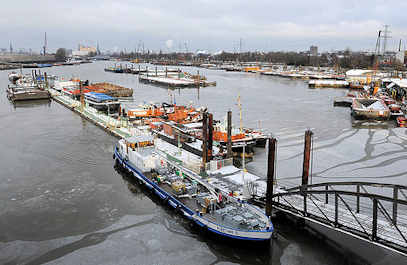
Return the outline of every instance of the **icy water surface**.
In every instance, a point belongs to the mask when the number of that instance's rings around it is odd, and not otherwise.
[[[186,221],[156,201],[126,179],[113,168],[112,151],[116,139],[59,104],[51,101],[40,101],[11,105],[6,98],[7,72],[0,73],[0,149],[0,264],[283,264],[287,265],[306,264],[352,264],[355,260],[352,245],[339,250],[295,228],[291,224],[276,222],[277,237],[269,248],[251,248],[226,244],[205,236],[190,228]],[[395,128],[391,122],[376,126],[365,124],[352,125],[348,108],[333,108],[332,99],[345,94],[345,90],[325,89],[308,89],[305,82],[245,73],[236,73],[199,69],[209,80],[218,82],[216,87],[175,90],[138,83],[137,75],[105,73],[103,69],[109,62],[97,63],[46,69],[47,73],[92,80],[112,82],[134,89],[134,99],[139,102],[162,102],[175,97],[176,103],[207,106],[217,119],[224,119],[227,110],[232,110],[234,123],[239,124],[237,98],[240,93],[243,110],[243,124],[249,127],[260,127],[273,133],[278,139],[277,179],[281,186],[299,186],[302,167],[303,134],[306,129],[311,128],[315,134],[312,170],[312,182],[355,180],[407,184],[405,166],[407,137],[405,128]],[[266,176],[266,152],[258,148],[254,162],[248,165],[249,170],[262,176]],[[400,257],[372,249],[372,264],[400,264]],[[184,70],[196,73],[198,69],[185,67]]]

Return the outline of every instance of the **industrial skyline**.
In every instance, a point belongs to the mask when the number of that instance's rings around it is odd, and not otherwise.
[[[145,50],[161,50],[165,52],[207,50],[214,53],[220,50],[235,51],[249,51],[260,50],[267,51],[288,50],[297,51],[304,50],[311,45],[319,46],[319,51],[342,50],[348,47],[354,50],[374,50],[377,32],[384,29],[384,25],[390,25],[392,38],[388,40],[387,50],[395,50],[400,40],[407,40],[407,31],[404,27],[404,10],[407,4],[403,2],[377,0],[373,1],[330,1],[328,10],[324,8],[324,2],[318,0],[281,2],[259,1],[250,2],[244,1],[177,1],[177,4],[161,0],[152,2],[140,1],[123,1],[119,3],[109,0],[101,1],[81,1],[57,2],[44,0],[40,8],[30,1],[20,0],[21,4],[5,3],[2,7],[4,14],[1,19],[0,33],[5,36],[0,42],[0,47],[8,47],[10,40],[15,48],[43,50],[44,40],[44,32],[47,32],[47,49],[54,51],[60,47],[76,49],[78,43],[95,46],[98,41],[103,49],[117,51],[125,49],[129,51],[139,49],[141,42]],[[30,17],[23,21],[18,17]],[[35,8],[35,15],[31,14]]]

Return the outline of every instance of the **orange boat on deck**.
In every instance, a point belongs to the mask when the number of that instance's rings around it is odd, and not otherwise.
[[[135,109],[129,109],[127,112],[128,117],[131,118],[137,119],[152,118],[163,116],[165,113],[162,109],[158,107],[158,108],[152,105],[146,107]]]
[[[192,107],[178,106],[174,105],[174,109],[173,113],[169,113],[167,114],[168,118],[168,120],[183,124],[200,121],[199,120],[201,119],[201,114],[196,109]]]
[[[214,130],[213,135],[213,140],[220,142],[227,142],[227,133],[222,131],[216,130]],[[239,134],[232,134],[231,139],[232,141],[241,140],[239,139],[244,139],[246,137],[245,134],[241,133],[237,133]]]
[[[139,105],[135,106],[130,104],[122,103],[121,112],[126,114],[129,118],[133,120],[145,120],[155,118],[161,118],[165,120],[173,121],[177,123],[183,124],[200,121],[201,115],[199,111],[192,107],[188,107],[182,106],[172,105],[164,103],[160,106],[154,105],[155,104]]]
[[[164,120],[160,118],[149,118],[151,119],[146,119],[144,120],[144,124],[150,127],[150,129],[156,130],[160,128],[161,124]]]

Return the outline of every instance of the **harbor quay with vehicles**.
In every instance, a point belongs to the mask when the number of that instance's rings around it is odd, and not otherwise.
[[[319,88],[307,89],[307,82],[246,72],[232,73],[199,68],[200,72],[227,92],[231,99],[227,108],[213,100],[217,87],[208,87],[204,90],[173,90],[155,88],[134,78],[103,71],[104,63],[81,65],[81,79],[68,76],[76,76],[60,68],[51,68],[45,72],[28,75],[4,75],[5,88],[11,81],[24,87],[34,83],[49,93],[52,100],[50,107],[26,100],[25,106],[13,105],[16,113],[30,115],[49,115],[49,121],[39,121],[39,126],[51,131],[46,144],[63,142],[67,152],[61,150],[55,153],[55,158],[39,153],[43,160],[56,160],[58,165],[66,170],[73,165],[82,164],[81,171],[74,172],[76,187],[64,180],[51,189],[52,182],[33,185],[41,192],[35,200],[22,192],[9,195],[5,208],[13,203],[24,209],[40,202],[43,208],[48,206],[45,198],[62,197],[82,204],[92,196],[103,198],[103,205],[96,200],[92,201],[97,210],[97,222],[110,218],[99,232],[93,234],[85,227],[77,233],[93,238],[104,238],[105,243],[126,244],[134,241],[133,236],[157,239],[154,243],[166,248],[167,243],[159,243],[160,239],[173,244],[183,244],[184,237],[191,241],[188,247],[219,246],[228,258],[237,255],[249,263],[259,257],[262,264],[267,255],[277,255],[275,249],[289,251],[287,255],[295,255],[286,244],[305,244],[315,246],[327,256],[330,264],[338,258],[357,264],[372,264],[382,256],[390,257],[396,261],[402,261],[405,254],[405,202],[403,182],[396,184],[374,168],[386,167],[387,175],[403,175],[403,167],[397,164],[402,154],[395,145],[403,145],[403,128],[397,128],[393,120],[378,121],[386,123],[390,130],[370,124],[368,128],[348,127],[346,122],[357,117],[344,109],[332,107],[332,99],[347,97],[363,102],[362,98],[379,98],[363,105],[369,109],[377,101],[382,102],[389,112],[403,111],[403,101],[390,89],[397,85],[388,83],[375,90],[365,89],[352,97],[347,94],[355,91]],[[303,124],[285,115],[290,109],[290,104],[283,104],[295,99],[305,111],[297,116],[326,112],[327,117],[316,117],[321,124],[315,124],[315,119]],[[61,260],[70,259],[72,254],[63,254],[66,244],[90,244],[79,236],[60,243],[60,249],[54,251]],[[271,83],[276,91],[290,93],[288,100],[263,99]],[[23,253],[19,258],[9,256],[7,260],[51,260],[50,249],[44,246],[44,256],[34,258]],[[285,117],[289,122],[280,121],[277,116],[268,121],[257,122],[263,111]],[[227,239],[239,245],[247,254],[238,253],[222,241]],[[368,147],[374,150],[371,155],[359,151],[358,144],[365,141]],[[248,250],[248,241],[259,243],[264,240],[262,248]],[[133,219],[132,214],[122,215],[122,211],[141,211],[140,219]],[[110,137],[92,127],[87,120],[116,137]],[[99,76],[86,75],[86,69],[96,68]],[[388,152],[377,157],[382,141]],[[111,200],[126,201],[123,205],[110,206]],[[359,117],[359,121],[371,122],[377,119]],[[87,248],[79,248],[77,253],[87,253]],[[61,212],[62,216],[72,216],[76,213]],[[256,90],[244,90],[254,83]],[[90,172],[102,177],[101,183]],[[80,115],[70,115],[66,108]],[[33,138],[41,134],[37,131],[33,131]],[[28,126],[18,121],[15,126]],[[107,178],[98,168],[109,173]],[[115,189],[108,188],[113,180]],[[370,184],[363,180],[362,175],[367,177]],[[196,104],[188,103],[192,97]],[[269,106],[265,100],[274,101]],[[6,135],[12,139],[12,135],[6,131]],[[232,80],[228,76],[237,74]],[[0,243],[9,246],[13,243]]]

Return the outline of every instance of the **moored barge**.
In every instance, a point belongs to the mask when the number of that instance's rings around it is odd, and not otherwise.
[[[390,116],[390,111],[389,109],[382,99],[372,98],[354,98],[352,105],[352,115],[355,119],[382,120],[388,120]]]
[[[50,93],[46,90],[40,89],[36,86],[21,86],[9,85],[7,91],[7,97],[12,101],[34,100],[43,99],[50,99]]]
[[[212,185],[204,178],[185,167],[182,166],[182,161],[177,162],[177,158],[156,148],[153,137],[146,134],[119,140],[114,152],[114,158],[117,165],[127,170],[140,183],[167,203],[170,207],[174,208],[186,218],[204,230],[212,232],[224,238],[235,239],[241,241],[252,241],[267,242],[272,238],[273,226],[270,220],[261,209],[241,200],[223,193]]]

